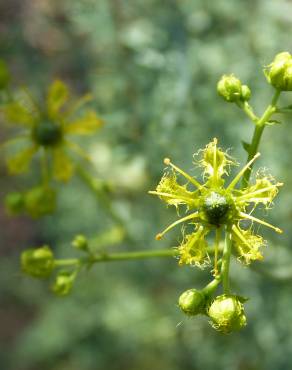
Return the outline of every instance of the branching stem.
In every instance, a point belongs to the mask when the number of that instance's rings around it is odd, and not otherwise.
[[[271,102],[261,117],[255,122],[253,118],[250,117],[255,124],[255,127],[251,143],[249,146],[248,153],[247,163],[250,162],[255,155],[258,151],[259,146],[260,142],[266,123],[270,118],[277,110],[276,105],[282,91],[276,90],[273,97]],[[244,174],[242,182],[242,188],[244,188],[248,185],[253,165],[251,164]]]

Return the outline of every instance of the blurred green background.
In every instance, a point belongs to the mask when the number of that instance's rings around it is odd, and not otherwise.
[[[292,1],[236,0],[178,0],[52,0],[0,0],[0,53],[9,65],[15,85],[28,85],[40,98],[53,78],[61,78],[70,85],[76,95],[91,91],[95,97],[94,106],[106,123],[105,127],[85,144],[96,162],[92,174],[113,184],[113,208],[124,221],[132,241],[118,246],[116,251],[177,246],[180,231],[174,230],[164,241],[154,241],[155,234],[177,216],[174,209],[167,210],[163,203],[147,195],[147,190],[154,189],[162,173],[164,156],[170,156],[181,168],[192,169],[192,154],[216,136],[223,147],[229,147],[241,163],[247,159],[240,140],[250,140],[253,127],[236,107],[221,100],[216,93],[216,84],[222,73],[234,73],[251,87],[253,94],[251,102],[259,113],[268,105],[272,92],[262,72],[262,66],[270,63],[277,51],[292,51]],[[187,288],[203,286],[209,279],[208,272],[188,267],[178,268],[176,261],[171,259],[101,264],[79,277],[71,296],[63,299],[52,296],[47,289],[48,284],[20,275],[18,259],[19,253],[25,248],[46,243],[52,246],[58,255],[72,256],[70,242],[75,234],[81,232],[93,237],[111,228],[114,224],[107,212],[78,178],[60,188],[60,200],[57,213],[36,222],[24,217],[10,218],[1,207],[0,314],[0,368],[7,370],[118,370],[157,369],[178,370],[187,369],[286,370],[292,367],[291,353],[292,343],[292,255],[289,250],[292,243],[290,228],[292,216],[291,128],[290,117],[286,115],[282,125],[266,129],[261,146],[262,157],[257,165],[268,167],[277,178],[285,183],[267,219],[286,231],[280,236],[261,229],[270,246],[266,249],[264,263],[251,270],[234,263],[231,270],[232,284],[237,293],[251,297],[246,306],[248,325],[243,331],[224,337],[211,329],[205,318],[186,319],[176,305],[178,295]],[[8,178],[3,162],[1,168],[1,199],[12,188],[19,189],[34,181],[34,177]],[[291,94],[283,94],[282,103],[291,103]],[[3,141],[8,134],[2,123],[1,135]]]

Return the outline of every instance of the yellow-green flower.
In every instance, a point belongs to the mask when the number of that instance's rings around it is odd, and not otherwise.
[[[259,153],[255,155],[253,159],[242,168],[229,184],[225,186],[225,176],[229,174],[230,166],[235,165],[233,160],[217,146],[217,140],[215,139],[199,152],[201,157],[198,163],[203,169],[204,184],[200,182],[176,166],[167,158],[163,161],[167,166],[171,167],[171,171],[165,173],[155,191],[151,191],[148,193],[156,195],[168,204],[177,207],[186,206],[188,214],[173,223],[155,237],[159,240],[173,227],[182,223],[186,223],[183,240],[178,248],[179,256],[179,264],[186,264],[202,266],[209,263],[210,258],[207,252],[208,243],[206,238],[209,233],[215,231],[215,241],[214,272],[217,273],[217,264],[221,234],[223,227],[232,233],[234,251],[242,262],[248,264],[252,261],[262,259],[261,247],[265,245],[264,239],[253,231],[253,224],[258,223],[271,228],[280,233],[280,229],[251,215],[254,210],[260,203],[267,209],[277,194],[281,183],[276,183],[272,177],[259,172],[254,183],[244,188],[236,187],[247,169],[259,157]],[[180,184],[177,180],[178,174],[187,180],[187,184]],[[249,221],[249,227],[247,223],[242,221]]]
[[[27,94],[28,101],[22,100],[10,102],[3,109],[6,119],[9,123],[17,125],[24,130],[19,136],[5,144],[12,144],[16,141],[23,141],[23,147],[16,154],[8,155],[7,162],[8,169],[11,174],[19,174],[27,171],[34,156],[40,152],[42,170],[45,176],[51,176],[57,180],[66,182],[70,179],[74,172],[74,164],[71,157],[68,155],[68,151],[73,152],[82,157],[88,158],[86,154],[81,147],[71,140],[71,137],[75,135],[90,135],[100,128],[103,122],[96,114],[94,110],[88,109],[80,116],[74,118],[77,110],[85,103],[91,99],[90,95],[86,95],[76,101],[69,101],[69,89],[62,81],[57,80],[49,86],[45,101],[42,107],[31,97],[30,93]]]

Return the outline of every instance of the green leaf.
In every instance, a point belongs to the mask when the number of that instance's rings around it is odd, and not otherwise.
[[[266,122],[265,125],[269,126],[273,126],[276,125],[281,124],[281,122],[277,120],[270,120]]]
[[[241,141],[243,147],[246,152],[249,153],[251,145],[248,143],[244,141]]]

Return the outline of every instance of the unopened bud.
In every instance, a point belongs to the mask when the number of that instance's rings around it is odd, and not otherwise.
[[[281,91],[292,91],[292,55],[288,52],[283,52],[276,55],[273,62],[267,67],[266,72],[267,81],[277,89]]]
[[[24,197],[22,193],[18,192],[12,192],[7,195],[5,199],[5,207],[9,214],[14,215],[20,214],[24,209]]]
[[[34,218],[38,218],[43,216],[49,214],[53,213],[56,207],[56,191],[49,187],[40,186],[32,189],[25,194],[25,208],[29,215]]]
[[[205,297],[203,293],[195,289],[190,289],[181,294],[179,298],[179,306],[183,312],[189,315],[196,315],[204,312],[205,304]]]
[[[219,95],[223,97],[227,102],[234,102],[241,98],[242,87],[241,82],[241,81],[232,74],[230,75],[223,75],[219,81],[217,85],[217,91]]]
[[[28,249],[21,253],[21,267],[23,272],[31,276],[38,278],[45,278],[49,276],[52,272],[54,268],[54,256],[52,251],[48,246],[44,246],[36,249]]]
[[[212,326],[217,330],[225,334],[242,329],[246,324],[246,318],[244,312],[243,306],[238,296],[230,295],[225,295],[225,294],[215,298],[211,304],[208,310],[208,315],[212,321]]]
[[[77,249],[85,251],[89,250],[88,249],[88,241],[86,237],[84,235],[80,234],[78,236],[77,234],[72,242],[72,246]]]
[[[242,85],[241,92],[241,97],[240,97],[242,101],[247,101],[249,100],[251,96],[251,92],[250,88],[246,85]]]
[[[75,279],[75,275],[72,273],[67,271],[63,271],[58,274],[54,283],[52,287],[52,291],[57,295],[60,296],[64,296],[68,295],[71,291]]]

